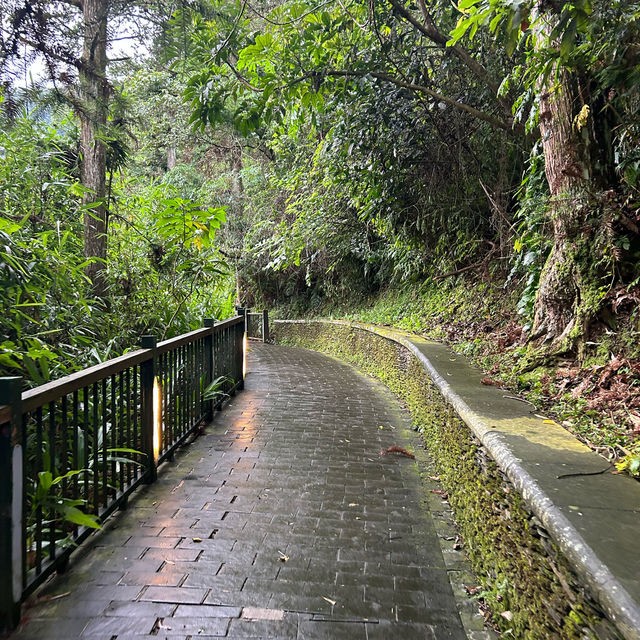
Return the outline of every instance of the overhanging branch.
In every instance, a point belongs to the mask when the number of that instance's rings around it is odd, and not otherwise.
[[[438,30],[433,19],[428,11],[424,0],[418,0],[419,5],[424,19],[424,23],[421,22],[412,15],[399,0],[388,0],[398,14],[404,19],[415,27],[421,33],[433,42],[443,48],[447,47],[448,38]],[[464,48],[457,44],[450,47],[449,48],[456,57],[477,77],[489,88],[500,104],[510,115],[512,106],[498,95],[499,86],[489,75],[485,67],[472,57]]]
[[[345,71],[329,70],[317,74],[321,76],[348,77],[363,77],[369,75],[377,79],[417,92],[427,95],[434,99],[449,105],[458,110],[463,111],[478,119],[486,122],[497,128],[507,131],[511,131],[513,126],[512,120],[506,121],[461,102],[439,93],[423,85],[419,85],[396,78],[387,74],[373,71],[372,72],[356,71]],[[294,82],[299,82],[305,78],[301,78]]]

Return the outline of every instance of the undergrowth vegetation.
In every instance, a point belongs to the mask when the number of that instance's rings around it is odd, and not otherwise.
[[[82,202],[83,189],[78,175],[77,132],[71,113],[62,108],[38,110],[27,101],[12,116],[5,110],[0,123],[0,241],[0,302],[1,308],[0,375],[24,375],[28,384],[41,384],[65,374],[115,356],[139,345],[142,334],[156,334],[160,340],[199,327],[205,317],[223,318],[232,314],[235,295],[227,264],[216,248],[215,234],[227,217],[224,209],[213,195],[180,178],[179,168],[142,180],[122,171],[110,175],[108,252],[105,267],[105,295],[96,296],[86,270],[88,261],[84,254],[82,217],[87,208]],[[191,169],[197,180],[206,180],[195,168]],[[137,158],[129,158],[133,168]]]

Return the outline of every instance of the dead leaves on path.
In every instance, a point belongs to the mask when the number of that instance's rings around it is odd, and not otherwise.
[[[410,458],[415,459],[415,455],[407,450],[401,447],[397,446],[392,446],[380,451],[380,455],[386,455],[390,454],[395,453],[406,456]]]

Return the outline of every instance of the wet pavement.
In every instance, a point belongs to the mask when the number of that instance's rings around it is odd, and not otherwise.
[[[383,385],[324,355],[299,349],[253,343],[245,391],[237,395],[200,437],[162,468],[157,482],[132,497],[128,510],[116,515],[90,543],[76,553],[67,572],[50,583],[32,606],[26,608],[22,627],[11,636],[12,640],[89,638],[115,640],[150,638],[312,638],[461,640],[465,638],[433,521],[427,512],[415,461],[400,455],[380,455],[380,451],[394,445],[408,446],[402,434],[410,419]]]

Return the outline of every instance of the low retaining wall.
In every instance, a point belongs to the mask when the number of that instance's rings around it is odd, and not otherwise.
[[[445,347],[402,332],[335,321],[275,321],[275,342],[319,350],[339,357],[380,378],[407,405],[437,467],[457,519],[467,553],[482,585],[482,595],[495,613],[494,622],[516,639],[586,638],[640,640],[640,606],[630,593],[640,576],[635,570],[639,554],[625,562],[624,554],[637,543],[627,530],[629,523],[637,532],[640,486],[632,480],[608,475],[583,475],[607,464],[555,423],[532,415],[529,405],[480,384],[481,374]],[[585,511],[607,508],[606,496],[612,480],[625,497],[618,504],[617,520],[608,523],[609,531],[598,547],[598,531],[591,531],[599,516]],[[615,570],[630,572],[620,578],[599,557],[605,552],[624,556],[612,562]],[[614,530],[622,530],[623,538],[616,542]],[[604,511],[599,518],[613,517]]]

